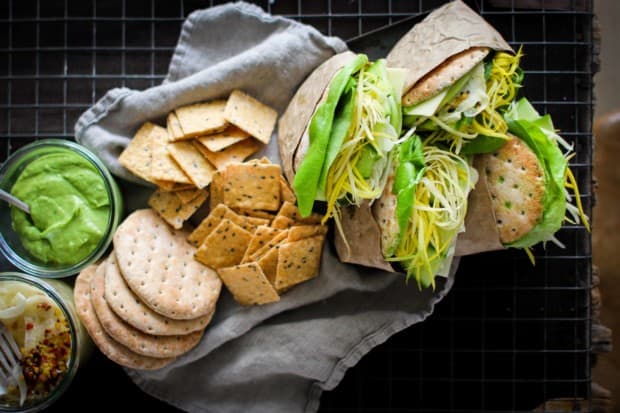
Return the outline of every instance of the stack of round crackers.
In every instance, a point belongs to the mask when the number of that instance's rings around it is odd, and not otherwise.
[[[76,279],[74,292],[77,311],[84,325],[95,343],[106,356],[117,363],[130,368],[141,369],[157,369],[163,367],[198,344],[214,313],[222,282],[214,271],[194,260],[196,248],[187,242],[187,232],[170,228],[152,209],[135,211],[119,227],[114,237],[114,250],[107,259],[82,271]]]

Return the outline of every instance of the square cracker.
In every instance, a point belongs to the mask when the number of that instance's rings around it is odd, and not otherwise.
[[[208,195],[207,191],[199,189],[192,188],[190,189],[181,190],[177,191],[174,191],[175,195],[181,200],[182,204],[184,204],[188,203],[193,200],[200,195],[204,193]]]
[[[257,263],[248,263],[219,269],[217,272],[221,279],[238,303],[245,306],[275,302],[279,300],[279,296]]]
[[[272,239],[265,244],[247,257],[244,262],[258,261],[262,257],[271,249],[284,243],[285,243],[288,235],[288,230],[283,230],[275,235]]]
[[[273,220],[275,217],[275,215],[271,213],[264,211],[246,208],[235,208],[233,209],[237,214],[245,216],[265,219],[269,221]]]
[[[228,219],[224,218],[220,223],[207,237],[196,252],[195,257],[198,261],[211,268],[216,269],[236,265],[240,263],[243,257],[246,248],[252,236],[251,233],[245,230]]]
[[[199,188],[203,188],[210,184],[215,169],[200,153],[191,142],[182,141],[168,144],[168,149],[171,155],[194,184]]]
[[[258,209],[270,211],[275,211],[279,209],[280,205],[280,191],[279,176],[281,171],[280,166],[272,164],[264,164],[258,163],[248,164],[234,163],[227,166],[225,173],[225,178],[223,202],[231,207]]]
[[[292,189],[289,184],[283,176],[281,174],[280,179],[280,189],[281,197],[282,201],[289,202],[293,204],[295,204],[297,200],[295,195]]]
[[[163,192],[158,190],[154,192],[148,200],[148,205],[152,207],[169,225],[176,229],[182,228],[183,224],[206,200],[207,196],[206,192],[201,194],[191,201],[185,204],[184,205],[174,192]]]
[[[319,271],[323,241],[323,236],[317,236],[293,242],[288,242],[280,246],[275,281],[275,286],[277,291],[285,290],[297,284],[308,280],[317,276]]]
[[[167,118],[167,122],[168,141],[174,141],[184,139],[185,135],[182,129],[178,118],[174,112],[170,112]]]
[[[316,236],[326,236],[328,229],[328,227],[324,225],[298,225],[290,227],[287,239],[290,242],[298,241],[299,240]]]
[[[175,113],[178,119],[185,138],[201,136],[221,131],[225,129],[229,125],[224,116],[226,104],[226,100],[215,100],[207,102],[198,103],[181,107],[176,109]]]
[[[250,138],[237,143],[218,152],[214,152],[210,150],[203,145],[195,141],[195,146],[206,159],[219,170],[224,169],[229,164],[237,162],[241,162],[251,155],[255,153],[259,150],[259,143],[254,139]]]
[[[158,189],[164,192],[173,192],[186,190],[191,189],[195,189],[195,186],[192,184],[183,184],[175,182],[162,180],[154,180],[154,182],[158,187]]]
[[[278,229],[270,227],[266,225],[262,225],[257,228],[252,237],[245,252],[242,262],[248,262],[250,256],[268,243],[282,231]]]
[[[281,244],[273,247],[264,254],[257,262],[261,268],[267,279],[269,280],[270,284],[275,285],[275,280],[277,272],[278,254],[279,249]]]
[[[275,110],[250,96],[238,90],[234,90],[230,95],[225,108],[225,118],[231,123],[237,126],[265,144],[269,143],[278,115]]]
[[[159,181],[175,182],[185,184],[192,184],[192,182],[189,178],[169,154],[167,147],[168,138],[167,133],[162,127],[154,130],[154,137],[152,143],[152,154],[153,160],[151,166],[151,176]]]
[[[224,131],[206,136],[197,138],[197,141],[211,151],[214,152],[220,151],[226,148],[250,137],[248,133],[233,125],[229,125]]]
[[[271,226],[274,228],[282,229],[286,229],[290,228],[295,225],[295,221],[292,219],[288,217],[281,215],[278,216],[277,215],[273,221],[272,220]]]
[[[212,210],[217,207],[220,203],[223,203],[224,189],[224,171],[215,171],[212,177],[212,181],[210,187],[210,209]]]
[[[150,122],[146,122],[137,131],[127,147],[123,151],[118,159],[121,164],[133,174],[147,181],[154,182],[151,174],[152,152],[152,130],[158,126]]]
[[[197,246],[201,244],[206,238],[219,224],[224,217],[229,209],[223,204],[219,204],[216,208],[212,209],[208,216],[200,223],[188,237],[188,241],[192,244]]]

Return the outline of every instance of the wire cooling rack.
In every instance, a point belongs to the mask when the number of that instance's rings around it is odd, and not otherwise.
[[[404,331],[367,355],[358,365],[350,370],[338,387],[322,396],[322,412],[366,412],[407,411],[429,412],[530,411],[540,405],[540,411],[551,411],[545,401],[558,398],[588,399],[590,395],[590,330],[591,240],[583,226],[568,224],[557,235],[565,249],[551,245],[535,248],[536,266],[532,266],[523,252],[504,251],[463,258],[453,290],[427,321]],[[221,2],[192,0],[117,0],[95,1],[8,0],[0,3],[0,161],[31,140],[52,137],[73,138],[73,125],[80,114],[111,88],[123,86],[142,90],[162,82],[184,18],[195,9],[211,6]],[[541,112],[550,113],[563,136],[575,146],[576,155],[570,162],[581,188],[585,211],[592,216],[592,71],[593,49],[591,0],[491,0],[470,2],[515,47],[524,46],[526,76],[523,91]],[[406,0],[328,0],[266,1],[254,2],[268,11],[310,24],[327,34],[350,39],[405,18],[431,10],[446,1]],[[122,379],[122,372],[97,359],[81,373],[86,380],[79,380],[56,407],[71,406],[71,398],[87,394],[86,379],[116,379],[129,387],[117,391],[141,402],[143,407],[163,408]],[[0,262],[1,269],[9,269],[7,262]],[[538,8],[519,8],[525,3]]]

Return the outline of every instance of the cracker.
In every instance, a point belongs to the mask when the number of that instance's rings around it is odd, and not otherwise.
[[[130,350],[113,339],[105,332],[98,319],[91,300],[90,285],[92,279],[97,269],[97,265],[91,265],[83,270],[78,276],[75,281],[74,292],[74,300],[77,314],[80,318],[83,325],[95,344],[103,354],[111,360],[119,364],[129,368],[148,370],[152,370],[161,368],[171,363],[175,358],[154,358],[140,355]]]
[[[219,296],[221,284],[215,272],[194,260],[195,247],[186,242],[187,232],[171,229],[151,208],[134,212],[118,227],[113,240],[119,267],[128,285],[141,300],[155,311],[167,317],[175,319],[191,319],[203,316],[210,312]]]
[[[271,213],[264,211],[246,208],[230,208],[235,212],[240,215],[251,217],[260,218],[265,219],[269,221],[273,220],[275,217],[275,215]]]
[[[226,104],[226,100],[212,100],[214,101],[192,104],[175,109],[175,113],[186,138],[202,136],[217,132],[223,131],[229,125],[224,116]]]
[[[323,236],[317,236],[293,242],[288,242],[280,246],[278,260],[275,282],[276,290],[281,291],[289,288],[297,284],[308,280],[317,276],[319,272],[323,240]]]
[[[146,334],[126,323],[111,310],[105,298],[105,279],[106,269],[110,264],[109,260],[105,260],[98,268],[90,283],[91,293],[91,300],[97,316],[103,328],[109,336],[135,353],[156,358],[167,358],[180,356],[193,348],[201,339],[203,332],[199,331],[186,335],[164,336],[158,336]]]
[[[297,241],[306,238],[317,236],[325,236],[327,233],[328,227],[324,225],[298,225],[290,227],[287,239],[290,242]]]
[[[297,200],[295,195],[292,189],[289,184],[284,177],[285,176],[280,175],[280,192],[282,201],[289,202],[293,204],[295,204]]]
[[[223,194],[224,180],[223,171],[216,171],[212,177],[212,181],[210,187],[210,209],[213,210],[218,205],[223,202],[224,192]]]
[[[271,224],[272,228],[283,229],[287,229],[295,225],[295,221],[292,219],[288,217],[280,215],[275,217]]]
[[[225,178],[223,202],[231,207],[248,208],[272,211],[278,210],[280,206],[280,185],[279,183],[280,169],[279,165],[254,163],[254,164],[238,163],[228,165],[226,169]]]
[[[174,112],[171,112],[167,118],[167,125],[168,141],[174,141],[186,138],[178,118]]]
[[[183,184],[175,182],[170,181],[154,180],[154,182],[158,187],[161,191],[168,192],[172,192],[181,191],[189,189],[195,189],[195,186],[192,184]]]
[[[194,319],[182,320],[176,320],[165,317],[154,311],[140,300],[129,288],[120,272],[114,253],[112,253],[106,266],[104,291],[105,299],[112,311],[128,324],[147,334],[165,336],[183,335],[202,330],[210,323],[215,310],[215,302],[212,310],[205,315]]]
[[[279,301],[279,296],[272,285],[268,281],[260,267],[256,262],[218,269],[218,274],[237,302],[242,305],[246,306],[260,304],[264,304]]]
[[[211,232],[200,246],[195,255],[195,259],[211,268],[216,269],[239,264],[244,256],[244,252],[252,236],[251,233],[245,230],[228,219],[222,219],[218,226]]]
[[[533,229],[542,218],[545,189],[545,174],[534,152],[518,138],[513,138],[493,153],[483,155],[488,188],[498,227],[501,243],[508,243],[518,240]]]
[[[192,232],[188,237],[188,241],[192,244],[197,246],[203,243],[203,242],[207,237],[219,224],[224,217],[228,209],[225,204],[218,204],[200,224]]]
[[[182,228],[184,222],[191,217],[196,210],[206,201],[208,194],[206,191],[202,191],[198,196],[189,202],[184,204],[174,192],[164,192],[157,190],[148,198],[148,205],[152,207],[166,222],[176,229]]]
[[[242,262],[248,262],[250,256],[258,250],[269,243],[272,239],[282,232],[282,230],[270,227],[266,225],[262,225],[257,228],[252,237],[246,249]]]
[[[254,139],[246,139],[218,152],[214,152],[210,150],[203,145],[195,141],[195,146],[208,161],[219,170],[223,169],[229,164],[237,162],[241,162],[259,150],[260,144]]]
[[[204,194],[208,194],[205,197],[205,200],[209,193],[204,190],[194,188],[192,189],[187,189],[183,190],[175,191],[175,195],[180,199],[183,204],[186,204],[195,199],[200,195]]]
[[[215,152],[220,151],[250,137],[250,135],[246,132],[233,125],[229,125],[224,131],[195,139],[210,151]]]
[[[202,156],[192,143],[182,141],[168,144],[168,150],[173,159],[178,163],[181,168],[194,184],[199,188],[204,188],[211,182],[213,173],[215,172],[215,168]]]
[[[259,248],[253,253],[248,256],[248,260],[245,262],[257,261],[263,256],[272,248],[281,244],[285,242],[288,236],[288,230],[285,230],[278,233],[270,240],[261,247]]]
[[[167,132],[159,127],[153,133],[152,150],[153,161],[151,165],[151,176],[155,179],[162,181],[178,182],[184,184],[192,184],[192,182],[170,155],[167,148],[167,140],[168,142]]]
[[[264,254],[257,262],[260,267],[268,280],[270,284],[275,285],[275,281],[277,270],[278,256],[279,256],[278,252],[281,244],[273,247]]]
[[[129,144],[120,155],[118,159],[119,163],[127,169],[133,174],[147,181],[153,182],[153,178],[151,174],[152,154],[152,132],[156,125],[150,122],[146,122],[138,130]]]
[[[225,110],[225,118],[232,124],[237,126],[265,144],[269,143],[278,116],[276,111],[250,96],[238,90],[234,90],[230,95],[227,102]]]

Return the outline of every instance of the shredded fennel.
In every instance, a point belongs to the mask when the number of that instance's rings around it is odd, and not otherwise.
[[[426,145],[423,149],[426,168],[422,178],[416,187],[412,212],[405,231],[393,257],[388,257],[387,261],[399,261],[407,271],[407,279],[415,278],[420,288],[435,285],[434,277],[445,259],[449,259],[455,237],[463,229],[467,208],[467,196],[475,184],[476,176],[475,171],[465,159],[449,151],[433,146]]]
[[[343,201],[347,204],[358,205],[364,200],[379,198],[386,178],[382,175],[374,176],[370,179],[363,177],[357,167],[358,162],[365,146],[371,146],[377,153],[382,161],[380,165],[389,166],[391,149],[399,142],[398,133],[389,127],[379,128],[379,125],[389,125],[389,114],[384,104],[387,95],[393,93],[385,79],[381,79],[377,75],[362,68],[358,75],[355,111],[353,118],[354,131],[346,136],[341,148],[329,169],[326,182],[326,193],[327,209],[323,221],[333,217],[338,221],[339,215],[339,202]]]

